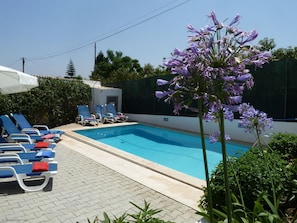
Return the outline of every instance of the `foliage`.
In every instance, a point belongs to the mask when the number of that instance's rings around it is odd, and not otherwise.
[[[130,58],[129,56],[124,56],[122,52],[118,51],[114,52],[111,50],[107,50],[106,57],[101,50],[96,57],[95,67],[90,78],[93,80],[100,80],[103,84],[110,83],[114,83],[127,80],[133,80],[156,75],[161,73],[165,73],[164,68],[163,70],[161,66],[155,69],[151,64],[145,64],[143,68],[141,66],[138,60]]]
[[[285,59],[297,59],[297,47],[292,47],[290,46],[286,48],[279,48],[275,49],[276,45],[275,41],[271,38],[265,37],[258,42],[258,46],[257,47],[262,51],[270,51],[272,54],[272,58],[270,58],[274,60]]]
[[[126,80],[130,80],[135,79],[135,78],[139,73],[142,69],[138,61],[127,56],[123,56],[123,52],[116,51],[115,53],[111,50],[107,50],[107,56],[105,57],[102,51],[100,51],[96,59],[95,66],[94,70],[91,76],[91,79],[95,80],[99,80],[103,83],[114,82],[120,81],[124,79]]]
[[[76,73],[74,65],[71,59],[69,63],[70,64],[68,64],[66,73],[69,77],[73,78],[74,77]]]
[[[151,204],[146,202],[148,201],[144,201],[144,209],[139,206],[131,202],[130,203],[139,210],[137,213],[133,214],[124,213],[119,217],[114,216],[114,219],[111,219],[105,211],[103,214],[104,219],[102,220],[101,220],[97,217],[96,216],[93,222],[94,223],[143,223],[174,223],[170,221],[165,221],[155,217],[153,217],[157,214],[161,212],[161,210],[157,209],[151,209],[150,205]],[[91,222],[88,218],[88,222],[90,223]]]
[[[230,189],[235,196],[239,196],[240,194],[238,185],[239,185],[243,196],[244,203],[247,208],[252,210],[254,206],[254,201],[256,201],[260,193],[263,192],[267,193],[267,197],[271,199],[273,195],[270,176],[272,177],[275,188],[275,193],[280,200],[286,196],[285,191],[289,190],[290,185],[292,181],[292,172],[287,161],[283,160],[279,153],[273,151],[268,153],[259,148],[252,148],[239,158],[233,158],[228,160],[228,166]],[[224,204],[224,198],[225,194],[223,172],[224,172],[222,163],[221,162],[211,176],[210,183],[213,195],[213,203],[215,208],[221,210],[221,208]],[[204,189],[205,193],[203,198],[200,203],[201,208],[207,206],[206,200],[207,196],[206,190]],[[267,166],[269,166],[269,170],[267,170]],[[282,209],[281,204],[280,209]],[[265,153],[266,159],[264,156]]]
[[[261,192],[258,196],[254,203],[254,205],[251,210],[239,201],[233,193],[232,198],[232,207],[233,211],[232,214],[232,218],[233,222],[240,223],[280,223],[281,219],[279,215],[277,210],[264,192]],[[226,208],[223,204],[221,207],[222,210],[214,209],[215,220],[213,220],[213,223],[221,223],[226,222],[227,218],[226,212]],[[210,221],[208,212],[201,211],[197,211],[197,213],[205,218]],[[263,203],[269,207],[269,211],[264,207]]]
[[[297,164],[296,159],[292,167],[292,170],[294,170],[294,179],[289,186],[289,189],[285,192],[286,196],[282,202],[283,204],[283,208],[285,211],[284,217],[286,220],[287,218],[289,222],[297,222],[297,173],[296,175],[297,169]]]
[[[294,180],[289,184],[288,185],[285,192],[284,192],[286,196],[283,198],[282,202],[288,218],[293,217],[295,214],[295,220],[297,220],[297,164],[297,136],[296,134],[288,133],[283,133],[279,132],[281,133],[276,133],[272,135],[271,139],[268,144],[268,147],[273,151],[280,153],[283,158],[289,162],[290,162],[289,166]]]
[[[70,123],[72,123],[77,115],[77,104],[88,104],[91,99],[91,89],[89,86],[78,80],[69,80],[53,78],[47,78],[39,77],[39,87],[35,88],[28,92],[8,95],[0,95],[1,106],[0,111],[1,114],[8,114],[12,112],[22,112],[28,119],[30,123],[39,124],[47,124],[50,128]]]
[[[274,39],[270,39],[266,37],[265,38],[261,40],[258,42],[258,46],[261,51],[269,51],[273,50],[276,46]]]
[[[155,75],[155,71],[154,67],[150,64],[145,64],[143,68],[143,78],[147,78],[148,77],[153,76]]]
[[[275,50],[272,51],[273,58],[278,59],[297,59],[297,47],[290,47],[286,48],[279,48]]]
[[[269,142],[268,146],[273,150],[280,152],[285,158],[289,160],[297,158],[297,135],[292,133],[284,133],[278,132],[280,133],[273,134]]]

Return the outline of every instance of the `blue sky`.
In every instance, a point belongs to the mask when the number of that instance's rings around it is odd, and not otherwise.
[[[118,0],[25,0],[0,0],[1,9],[0,18],[1,31],[0,44],[0,65],[8,66],[22,71],[22,62],[21,58],[25,57],[25,72],[32,74],[46,76],[64,76],[70,59],[73,61],[77,74],[87,79],[94,67],[95,41],[97,54],[100,50],[105,54],[106,50],[121,51],[124,55],[138,60],[142,66],[149,63],[156,67],[162,64],[164,58],[169,58],[175,47],[183,49],[187,46],[187,25],[190,24],[199,29],[211,23],[207,16],[212,10],[216,13],[219,21],[229,18],[230,22],[237,13],[242,16],[239,27],[245,31],[257,30],[259,35],[254,44],[265,37],[273,38],[277,44],[276,48],[293,46],[297,46],[297,15],[296,11],[297,1],[293,0],[280,1],[274,0],[252,0],[246,1],[232,0]]]

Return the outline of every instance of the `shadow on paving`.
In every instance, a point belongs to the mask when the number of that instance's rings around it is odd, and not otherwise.
[[[0,185],[0,196],[2,195],[21,194],[26,192],[19,186],[19,185],[17,181],[11,181],[7,182],[1,182]],[[31,186],[42,184],[42,182],[45,180],[41,179],[39,179],[37,180],[24,181],[26,185]],[[46,187],[42,190],[45,192],[47,192],[52,191],[53,185],[53,178],[50,178],[48,183]]]

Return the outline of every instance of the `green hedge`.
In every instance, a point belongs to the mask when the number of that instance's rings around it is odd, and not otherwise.
[[[77,115],[77,104],[88,104],[91,100],[92,95],[90,86],[85,84],[80,80],[61,79],[46,77],[47,78],[39,77],[39,87],[35,88],[28,92],[6,95],[0,95],[0,101],[1,105],[0,110],[1,115],[13,112],[22,112],[32,124],[46,124],[51,128],[74,122]]]

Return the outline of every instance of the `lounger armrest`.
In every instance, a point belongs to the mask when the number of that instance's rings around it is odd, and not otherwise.
[[[24,142],[33,143],[32,140],[28,134],[20,133],[12,133],[14,134],[10,134],[7,138],[8,142],[20,142],[18,141]]]
[[[101,114],[100,113],[96,113],[95,116],[96,118],[101,120],[102,118]]]
[[[107,115],[107,117],[114,118],[114,117],[113,113],[106,113]]]
[[[42,125],[38,124],[40,125],[33,125],[33,129],[34,128],[41,130],[45,130],[49,131],[49,129],[47,125]]]
[[[3,150],[4,152],[6,148],[15,148],[15,150],[11,149],[10,151],[20,151],[20,150],[25,153],[26,152],[27,152],[26,148],[19,143],[0,143],[0,151]]]
[[[24,128],[20,131],[23,133],[30,135],[36,135],[40,136],[41,135],[39,130],[36,128]]]
[[[5,163],[16,162],[20,164],[24,164],[23,160],[16,154],[1,154],[0,157],[0,163]]]
[[[78,120],[81,121],[83,120],[83,115],[78,115]]]
[[[13,146],[17,147],[18,146],[22,146],[23,147],[20,143],[12,142],[8,142],[6,143],[0,143],[0,147],[4,147]]]
[[[93,114],[91,114],[91,117],[95,119],[96,119],[96,116]]]

